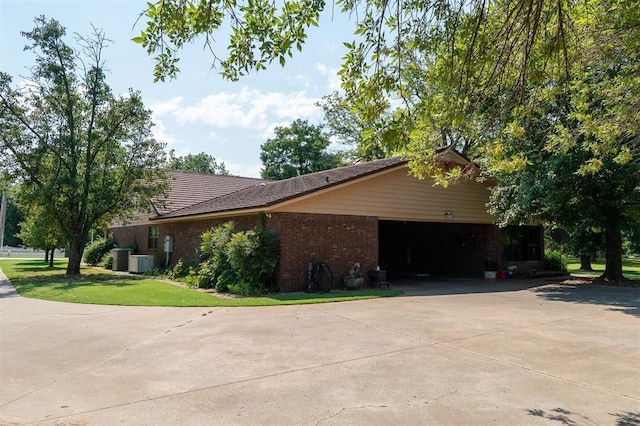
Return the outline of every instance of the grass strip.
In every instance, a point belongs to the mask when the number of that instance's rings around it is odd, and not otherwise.
[[[151,278],[127,274],[118,274],[99,268],[83,267],[81,277],[65,277],[66,261],[62,259],[54,261],[54,267],[50,268],[41,260],[17,259],[1,259],[0,268],[10,280],[20,295],[26,297],[54,301],[105,305],[201,307],[266,306],[323,303],[397,296],[402,291],[383,289],[367,289],[351,291],[333,291],[329,293],[278,293],[257,297],[223,297],[174,285]]]

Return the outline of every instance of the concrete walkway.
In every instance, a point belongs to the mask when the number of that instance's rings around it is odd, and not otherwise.
[[[191,425],[214,424],[376,425],[383,424],[524,425],[547,424],[584,425],[640,425],[640,291],[632,288],[579,287],[516,281],[494,282],[438,281],[405,283],[405,297],[317,305],[251,308],[158,308],[79,305],[20,298],[5,279],[0,285],[0,424],[103,425]]]

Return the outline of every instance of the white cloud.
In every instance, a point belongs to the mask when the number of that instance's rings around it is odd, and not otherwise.
[[[216,142],[222,143],[226,143],[229,142],[229,139],[225,136],[214,131],[208,134],[208,138]]]
[[[166,127],[162,121],[158,118],[153,118],[154,125],[151,130],[154,138],[155,139],[160,142],[165,143],[169,146],[175,144],[176,138],[167,131]]]
[[[319,99],[308,97],[304,91],[291,93],[273,92],[266,92],[256,89],[249,89],[245,87],[238,93],[221,92],[207,96],[195,105],[177,109],[172,112],[179,124],[185,124],[199,122],[224,128],[237,127],[264,130],[271,126],[274,120],[286,118],[286,119],[307,118],[318,116],[319,111],[315,104]]]
[[[318,72],[322,75],[327,76],[327,88],[330,92],[337,91],[341,91],[341,79],[338,74],[338,68],[328,68],[325,64],[321,63],[317,63],[315,67]]]
[[[160,117],[174,111],[178,110],[183,100],[183,97],[175,97],[168,100],[152,103],[150,106],[150,108],[153,112],[154,117]]]

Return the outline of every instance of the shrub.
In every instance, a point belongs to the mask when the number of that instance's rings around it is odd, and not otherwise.
[[[112,269],[113,265],[113,253],[110,251],[105,254],[101,260],[99,265],[107,269]]]
[[[545,257],[544,262],[545,270],[552,271],[558,271],[567,272],[566,261],[562,253],[558,251],[554,250],[549,250],[545,252]]]
[[[95,266],[99,264],[103,260],[101,259],[115,247],[115,240],[112,238],[103,238],[95,240],[86,247],[83,258],[84,262],[91,266]]]
[[[165,274],[168,278],[172,279],[185,278],[191,274],[195,266],[195,262],[183,261],[181,258],[176,264],[171,267],[169,267]]]
[[[214,287],[221,292],[230,292],[244,295],[259,294],[275,290],[273,276],[277,263],[278,242],[274,235],[262,228],[257,228],[247,231],[238,231],[233,228],[233,224],[229,222],[221,226],[213,228],[202,235],[202,242],[199,250],[200,266],[192,271],[189,281],[202,288],[210,288]]]
[[[235,233],[229,242],[227,248],[229,263],[236,272],[240,282],[245,289],[250,294],[258,294],[276,290],[273,281],[273,276],[277,263],[277,253],[278,245],[275,236],[271,233],[263,228],[254,228],[253,230]]]

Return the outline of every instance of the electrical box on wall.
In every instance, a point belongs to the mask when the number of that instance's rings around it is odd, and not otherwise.
[[[171,236],[167,235],[166,235],[164,239],[164,252],[169,253],[173,252],[173,239]]]

